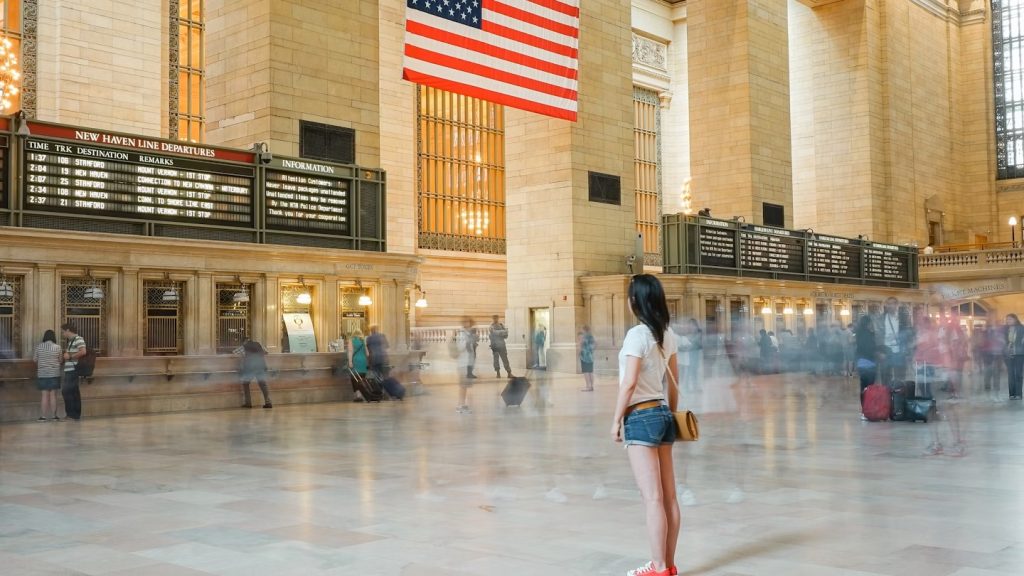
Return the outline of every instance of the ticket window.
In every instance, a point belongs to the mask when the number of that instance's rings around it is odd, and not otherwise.
[[[704,313],[704,328],[706,337],[717,337],[723,330],[723,319],[724,309],[721,300],[715,298],[705,300]]]
[[[770,301],[767,299],[759,298],[754,300],[754,304],[755,312],[753,316],[752,332],[755,336],[759,334],[761,330],[768,330],[767,326],[771,326],[771,322],[773,311]]]
[[[820,301],[815,303],[815,326],[816,332],[819,332],[829,325],[832,317],[832,311],[830,303]]]
[[[289,284],[282,287],[280,307],[282,314],[282,321],[280,350],[286,353],[307,351],[308,345],[300,349],[293,350],[293,342],[300,341],[297,335],[301,330],[312,330],[313,307],[314,295],[312,287],[300,282],[300,284]]]
[[[787,308],[787,304],[783,301],[777,301],[774,305],[774,325],[772,329],[777,337],[787,328],[786,321],[787,316],[786,312]]]
[[[734,340],[745,333],[748,325],[749,311],[749,305],[746,299],[734,299],[729,301],[729,330],[728,339]]]

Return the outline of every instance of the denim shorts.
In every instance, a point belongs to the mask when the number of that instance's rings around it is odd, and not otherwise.
[[[624,442],[626,446],[633,445],[655,447],[665,444],[672,444],[676,439],[676,434],[673,416],[666,405],[636,410],[629,413],[625,420],[624,429]]]

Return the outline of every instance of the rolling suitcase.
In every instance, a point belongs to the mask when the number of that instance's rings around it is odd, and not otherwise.
[[[521,406],[531,385],[527,377],[519,376],[510,379],[501,393],[501,396],[507,407],[516,406]]]
[[[931,419],[935,419],[937,413],[937,409],[935,400],[931,398],[908,398],[906,402],[906,415],[905,419],[914,422],[919,420],[926,423]]]
[[[406,389],[395,377],[386,377],[381,381],[381,385],[385,392],[391,397],[397,400],[402,400],[406,394]]]
[[[892,391],[892,398],[890,419],[894,421],[902,421],[908,419],[907,408],[907,400],[914,397],[915,383],[911,381],[895,386]]]
[[[350,368],[349,373],[353,383],[354,388],[361,393],[366,402],[381,402],[383,399],[383,391],[378,382],[374,379],[363,377]]]
[[[891,390],[886,386],[878,382],[867,387],[864,392],[863,405],[863,413],[866,418],[871,421],[885,421],[889,419],[891,411]]]

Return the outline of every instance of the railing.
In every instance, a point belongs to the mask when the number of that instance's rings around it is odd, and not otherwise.
[[[954,252],[967,252],[1013,248],[1017,247],[1021,243],[1007,242],[992,242],[988,243],[952,244],[933,247],[934,254],[938,254]],[[921,247],[920,251],[923,255],[925,249]]]
[[[958,251],[938,252],[931,254],[920,254],[918,263],[922,271],[944,268],[949,269],[984,268],[1002,268],[1019,264],[1024,265],[1024,247],[1009,247],[1004,248],[970,251]]]
[[[462,327],[453,325],[452,327],[418,327],[412,328],[412,341],[424,344],[445,343]],[[482,341],[486,341],[489,337],[489,326],[475,326],[474,329],[478,338]]]

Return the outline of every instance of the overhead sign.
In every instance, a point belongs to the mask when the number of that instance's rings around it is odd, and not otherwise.
[[[354,183],[351,177],[351,168],[304,160],[283,158],[275,160],[265,172],[265,220],[267,229],[342,235],[349,235],[351,230],[351,193]]]

